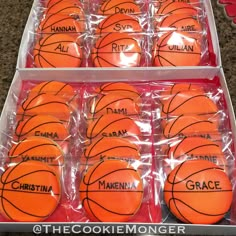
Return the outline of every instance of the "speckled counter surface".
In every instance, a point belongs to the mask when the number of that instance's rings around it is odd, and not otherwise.
[[[0,112],[3,106],[13,77],[15,72],[17,56],[20,43],[22,35],[30,10],[33,0],[0,0]],[[226,75],[227,82],[231,96],[235,111],[236,111],[236,27],[233,27],[228,19],[225,17],[223,8],[218,6],[215,0],[213,0],[212,3],[214,11],[218,32],[220,43],[223,67]]]

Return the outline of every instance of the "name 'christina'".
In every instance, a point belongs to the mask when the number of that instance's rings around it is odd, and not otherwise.
[[[38,192],[43,192],[47,193],[52,191],[52,186],[42,185],[31,184],[25,183],[21,183],[17,181],[14,181],[11,186],[13,188],[11,189],[19,190]]]

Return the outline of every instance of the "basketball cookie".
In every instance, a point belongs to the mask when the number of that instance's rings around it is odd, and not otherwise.
[[[176,31],[195,32],[201,32],[202,30],[202,28],[198,20],[196,15],[186,14],[170,14],[172,15],[167,15],[161,22],[157,22],[155,25],[156,30],[159,31],[171,31],[178,30]]]
[[[54,3],[50,2],[48,2],[48,8],[47,8],[45,13],[46,15],[57,14],[74,15],[78,15],[84,17],[84,14],[81,3],[79,1],[75,0],[61,0],[59,1],[54,1]]]
[[[162,96],[164,100],[164,95],[168,95],[173,94],[173,95],[179,92],[188,91],[188,90],[191,91],[196,91],[200,93],[205,93],[203,86],[197,84],[187,83],[175,83],[175,84],[169,87],[162,92],[161,93],[161,98]]]
[[[96,92],[99,93],[106,95],[107,94],[112,92],[113,93],[118,93],[123,95],[123,93],[128,93],[132,96],[129,97],[135,96],[133,97],[140,97],[140,95],[138,91],[135,87],[130,84],[122,82],[109,82],[111,83],[107,83],[103,84],[95,89]]]
[[[153,62],[154,66],[198,66],[201,61],[201,38],[199,34],[183,32],[179,32],[173,31],[175,32],[169,32],[160,37],[157,41],[154,40],[153,55]]]
[[[139,126],[136,124],[134,120],[128,117],[121,114],[107,114],[102,116],[96,120],[92,121],[88,126],[87,131],[87,136],[90,140],[91,139],[99,137],[138,137],[142,134],[141,133]]]
[[[113,160],[107,160],[99,163],[90,168],[83,178],[80,185],[79,191],[82,204],[88,216],[92,221],[109,222],[126,222],[134,216],[140,207],[143,199],[143,183],[137,170],[136,170],[125,161]]]
[[[60,200],[61,192],[60,186],[60,182],[57,176],[51,167],[41,162],[35,161],[26,161],[10,167],[2,174],[0,182],[1,195],[0,210],[1,213],[6,219],[15,221],[24,222],[35,222],[42,221],[46,219],[53,213],[57,206]]]
[[[141,13],[141,10],[138,4],[134,3],[136,2],[132,0],[105,0],[107,1],[103,2],[98,11],[98,14],[101,15],[112,15],[118,13],[126,14],[127,15],[131,14],[132,15]]]
[[[177,218],[183,222],[193,224],[214,224],[221,220],[228,211],[231,205],[233,196],[231,183],[227,175],[221,168],[210,162],[201,160],[185,161],[176,167],[168,176],[165,182],[164,189],[164,199],[169,209]]]
[[[28,97],[33,96],[39,95],[39,94],[43,93],[55,95],[60,97],[63,98],[70,107],[73,110],[78,108],[78,100],[76,91],[72,86],[67,83],[65,83],[57,81],[47,81],[36,85],[31,89],[30,89]]]
[[[30,136],[42,137],[49,138],[59,143],[62,143],[66,141],[70,138],[69,132],[68,131],[62,122],[57,118],[53,116],[45,115],[36,115],[22,121],[19,121],[15,130],[15,136],[14,138],[17,142],[22,140]]]
[[[191,114],[197,115],[204,114],[214,114],[218,112],[218,109],[216,105],[213,100],[210,99],[206,94],[200,93],[197,91],[182,91],[184,92],[179,92],[173,95],[170,95],[166,100],[162,99],[161,101],[163,105],[162,108],[162,116],[164,117],[165,115],[170,116],[177,116]]]
[[[164,4],[174,2],[183,2],[189,4],[195,4],[200,2],[200,0],[156,0],[156,2],[160,4]]]
[[[155,14],[158,15],[177,14],[185,14],[194,15],[198,15],[198,13],[197,8],[195,8],[189,4],[184,2],[175,2],[171,1],[173,2],[167,2],[163,4],[160,5],[160,7],[157,3],[156,10]]]
[[[46,15],[45,19],[42,20],[38,28],[38,33],[44,33],[42,34],[49,33],[83,33],[85,30],[85,18],[84,20],[83,16],[78,16],[74,17],[69,15],[59,14],[54,14],[50,15]]]
[[[43,93],[33,96],[28,96],[28,97],[22,104],[19,108],[17,112],[17,116],[18,120],[23,120],[27,118],[29,118],[36,115],[50,115],[56,117],[66,125],[68,126],[70,119],[71,110],[70,110],[69,106],[65,101],[64,99],[58,96],[50,94]]]
[[[136,144],[132,143],[128,140],[123,138],[106,138],[102,137],[102,138],[92,141],[90,145],[86,147],[82,156],[80,159],[80,165],[82,169],[86,169],[91,166],[95,164],[97,162],[102,161],[108,159],[116,159],[127,160],[127,161],[132,159],[134,160],[138,160],[140,159],[140,155],[139,148]]]
[[[113,32],[134,32],[138,33],[142,32],[142,29],[139,23],[138,19],[135,18],[131,16],[124,14],[118,13],[109,16],[102,20],[97,27],[96,34],[101,34]]]
[[[11,163],[18,163],[24,161],[39,161],[49,165],[57,170],[64,165],[64,155],[62,150],[58,144],[52,140],[44,137],[38,137],[32,136],[24,139],[20,142],[12,146],[8,154]]]
[[[218,133],[218,130],[219,122],[217,118],[213,118],[208,116],[188,115],[182,115],[178,117],[167,121],[163,129],[163,133],[165,138],[170,139],[168,138],[173,138],[177,136],[185,136],[198,135],[202,137],[211,137],[212,132],[213,133]]]
[[[156,10],[160,9],[162,6],[170,3],[183,3],[188,4],[193,7],[197,7],[197,8],[201,7],[201,0],[158,0],[154,2],[154,7],[155,5]],[[178,12],[177,14],[179,14]]]
[[[136,102],[131,98],[127,96],[127,97],[120,95],[117,93],[110,93],[106,95],[97,96],[91,99],[89,103],[89,117],[96,118],[100,117],[102,115],[115,113],[116,114],[122,114],[128,116],[132,116],[139,115],[140,111],[140,109]]]
[[[61,34],[55,33],[57,34],[47,34],[41,37],[37,42],[33,50],[34,62],[35,67],[47,68],[55,67],[53,68],[60,67],[78,67],[81,65],[82,57],[82,50],[79,44],[78,44],[76,36],[68,34]]]
[[[53,6],[51,5],[55,5],[61,2],[66,2],[64,1],[69,2],[71,2],[71,4],[75,4],[79,2],[78,0],[44,0],[45,2],[44,1],[45,8],[49,8]]]
[[[127,33],[110,33],[98,39],[92,51],[92,60],[95,67],[135,67],[139,66],[141,57],[141,48],[137,40],[132,36]]]
[[[31,89],[28,96],[34,96],[38,95],[42,93],[50,94],[58,96],[64,99],[65,99],[66,102],[71,103],[72,99],[73,101],[76,94],[76,93],[72,86],[67,83],[56,81],[45,81],[47,82],[43,82],[36,85]]]
[[[95,89],[95,92],[101,94],[105,95],[111,93],[115,94],[114,93],[131,98],[135,101],[137,101],[137,105],[141,103],[141,95],[135,87],[127,83],[117,82],[113,82],[111,83],[107,83],[100,86]]]
[[[219,142],[214,142],[208,139],[203,138],[199,137],[186,137],[181,140],[171,145],[167,153],[168,158],[172,160],[173,160],[173,162],[190,160],[195,159],[206,160],[212,162],[226,171],[228,167],[226,158],[220,146]]]

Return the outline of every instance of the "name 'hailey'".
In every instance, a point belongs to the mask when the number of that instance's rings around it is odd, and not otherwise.
[[[106,182],[105,180],[103,181],[99,181],[99,189],[106,189],[104,190],[110,189],[108,190],[113,189],[117,189],[128,190],[137,189],[137,187],[135,183],[133,182]]]
[[[170,45],[168,46],[169,50],[174,51],[190,52],[194,52],[194,46],[192,45]]]

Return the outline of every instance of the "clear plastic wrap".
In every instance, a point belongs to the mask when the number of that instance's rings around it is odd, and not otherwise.
[[[123,32],[119,33],[115,32],[116,33],[110,33],[92,37],[92,44],[90,48],[91,50],[91,62],[93,66],[98,67],[136,67],[143,66],[147,65],[147,60],[148,58],[146,54],[146,38],[145,34],[141,33],[140,34]]]
[[[11,94],[16,106],[16,109],[10,109],[8,114],[9,118],[9,123],[3,132],[1,128],[1,140],[5,140],[0,146],[2,169],[2,177],[7,176],[3,183],[10,192],[6,190],[4,203],[3,201],[1,205],[2,212],[1,221],[53,221],[55,222],[68,221],[68,201],[71,192],[69,182],[69,178],[71,170],[71,141],[75,134],[79,105],[79,92],[78,88],[65,83],[54,81],[49,81],[40,83],[27,81],[22,84],[21,90],[19,94]],[[68,117],[68,121],[63,123],[59,118],[63,118],[57,109],[61,105],[69,108]],[[21,110],[28,98],[31,108]],[[43,95],[48,95],[46,100],[39,99],[33,104],[34,99]],[[12,175],[12,181],[6,180]],[[16,194],[11,196],[11,190]],[[54,100],[49,99],[54,98]]]
[[[121,0],[115,3],[111,0],[103,2],[94,0],[83,2],[76,0],[67,0],[65,1],[36,1],[33,6],[32,14],[33,20],[33,26],[27,33],[27,50],[26,67],[33,68],[52,68],[70,67],[74,68],[83,67],[119,67],[123,68],[136,67],[175,66],[213,66],[216,64],[213,49],[211,35],[204,3],[200,1],[193,2],[151,1],[132,1],[128,2]],[[180,9],[191,9],[188,11],[173,11],[178,5]],[[164,11],[159,12],[164,7]],[[113,58],[111,61],[107,58]]]
[[[24,81],[19,94],[10,94],[14,101],[15,107],[3,115],[8,117],[6,126],[1,128],[0,157],[3,177],[15,166],[20,166],[24,163],[41,163],[57,175],[61,186],[60,195],[55,189],[56,197],[57,206],[45,208],[51,210],[50,215],[41,219],[50,222],[108,222],[153,223],[178,223],[179,221],[170,213],[164,200],[165,191],[164,185],[169,175],[179,165],[195,160],[207,161],[209,165],[217,164],[217,168],[227,173],[234,189],[235,181],[234,176],[235,160],[234,139],[229,120],[228,108],[219,80],[216,76],[213,80],[205,79],[188,79],[142,82],[121,82],[95,83],[44,81],[45,82]],[[69,123],[59,122],[67,131],[67,136],[62,144],[58,139],[59,133],[63,133],[63,129],[58,127],[53,131],[46,131],[46,126],[42,126],[45,133],[40,132],[40,137],[33,126],[41,127],[41,123],[37,126],[36,121],[50,118],[51,122],[45,123],[51,128],[58,123],[58,118],[52,119],[53,113],[59,104],[55,105],[49,109],[50,116],[44,108],[45,114],[34,114],[35,105],[30,101],[32,108],[26,119],[24,112],[19,115],[19,109],[26,99],[45,94],[61,99],[70,109]],[[170,113],[166,115],[163,111],[163,106],[179,94],[196,95],[209,99],[212,103],[202,102],[201,106],[214,105],[214,111],[199,112],[200,106],[188,105],[192,109],[185,108],[179,113]],[[232,210],[223,216],[220,224],[234,223]],[[0,219],[4,222],[9,220],[4,212]],[[57,133],[57,135],[44,136],[46,132],[50,134]],[[32,130],[27,128],[27,124],[32,126]],[[67,142],[67,149],[62,145]],[[16,182],[13,187],[19,188]],[[125,98],[125,103],[119,100]],[[213,188],[211,182],[208,188]],[[120,205],[120,199],[125,199]],[[186,101],[193,101],[190,97]],[[28,123],[31,119],[35,122]],[[29,221],[39,220],[35,218]],[[27,129],[24,133],[22,128]]]
[[[67,34],[63,33],[55,33],[53,34],[31,34],[30,37],[32,37],[32,46],[31,50],[28,54],[27,64],[28,63],[30,67],[46,68],[67,67],[77,67],[86,65],[86,48],[84,42],[86,35],[82,34],[78,34],[70,33]]]
[[[157,110],[154,120],[154,142],[157,186],[161,185],[161,193],[157,193],[158,197],[161,195],[163,222],[168,223],[178,222],[208,224],[204,222],[213,222],[219,224],[232,224],[229,211],[234,180],[235,157],[233,141],[227,108],[225,106],[225,100],[223,92],[217,83],[217,77],[213,81],[203,81],[192,80],[188,83],[185,81],[179,81],[175,83],[168,82],[160,84],[156,83],[153,84],[154,91],[153,96],[155,106]],[[217,199],[217,191],[222,191],[216,186],[210,183],[223,183],[224,179],[232,185],[232,189],[221,190],[224,192],[229,191],[229,195],[221,196],[227,198],[226,212],[220,214],[216,212],[221,211],[221,207],[215,207],[215,211],[213,211],[205,217],[206,213],[210,209],[213,199]],[[202,209],[196,202],[194,198],[196,193],[199,201],[203,201],[204,191],[209,193],[209,200],[213,196],[210,204],[206,205],[202,202]],[[197,161],[192,167],[197,166],[197,172],[184,169],[193,160]],[[188,106],[188,102],[193,103],[196,97],[199,99],[204,97],[204,101],[200,101],[185,108],[180,112],[181,106]],[[209,170],[213,167],[212,179],[207,179],[207,166],[210,161]],[[186,193],[193,197],[192,202],[189,202]],[[203,174],[198,176],[194,182],[195,176],[198,172]],[[186,177],[181,176],[185,174],[179,170],[186,170]],[[169,187],[172,186],[172,192],[169,196]],[[223,189],[227,185],[226,183],[219,188]],[[218,173],[214,179],[214,171]],[[192,214],[192,218],[190,217],[188,208]],[[175,175],[174,182],[170,179]],[[184,206],[180,201],[185,201]],[[186,97],[182,101],[180,97]],[[219,168],[220,173],[215,170]],[[215,190],[216,195],[212,194]],[[214,214],[218,214],[217,218]]]
[[[191,66],[208,65],[211,60],[212,62],[211,51],[210,37],[207,24],[207,16],[201,1],[153,1],[151,4],[151,11],[153,28],[156,35],[153,38],[153,66]]]
[[[103,15],[105,16],[119,13],[123,14],[132,15],[139,15],[143,13],[146,13],[148,8],[148,1],[130,1],[118,0],[120,1],[110,0],[101,2],[96,0],[91,0],[90,3],[90,9],[89,7],[90,13],[95,14]]]
[[[147,21],[145,15],[130,15],[118,13],[108,16],[94,15],[90,15],[90,19],[89,21],[91,25],[90,24],[90,29],[94,34],[99,35],[112,32],[127,32],[142,33],[147,25]]]

